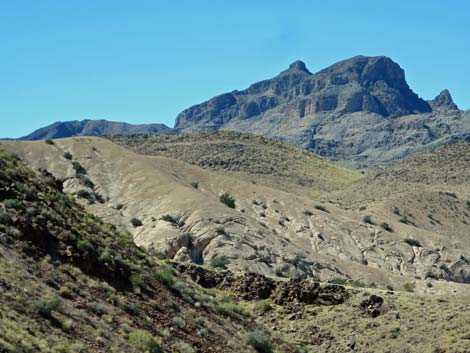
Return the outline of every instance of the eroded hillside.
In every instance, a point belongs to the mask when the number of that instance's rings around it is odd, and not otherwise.
[[[179,261],[203,264],[220,264],[236,271],[252,271],[263,274],[290,277],[306,275],[332,280],[341,278],[381,287],[392,286],[398,289],[411,282],[420,291],[439,292],[453,286],[459,291],[460,286],[440,281],[468,282],[469,243],[465,237],[469,215],[465,201],[446,193],[450,190],[434,191],[427,199],[420,189],[415,189],[415,195],[403,185],[403,193],[384,193],[382,201],[374,190],[393,190],[385,182],[359,181],[332,193],[323,192],[321,197],[310,197],[309,187],[305,188],[305,195],[287,192],[283,183],[276,187],[276,177],[271,180],[271,187],[264,186],[258,171],[245,170],[243,176],[200,168],[174,158],[136,154],[107,140],[98,138],[74,138],[49,142],[4,142],[3,146],[19,155],[34,168],[45,168],[64,181],[65,190],[76,195],[89,210],[131,232],[137,244],[160,251],[167,257]],[[159,148],[159,139],[140,137],[139,144],[146,146],[146,152],[166,148],[177,158],[181,150],[183,159],[187,158],[189,147],[171,149],[163,143]],[[195,151],[207,151],[207,141],[196,137],[193,147]],[[458,228],[453,221],[445,221],[449,214],[457,214],[460,220]],[[324,165],[318,172],[335,170],[326,161],[319,159]],[[249,160],[249,154],[240,159],[240,169]],[[259,153],[260,165],[267,162],[265,153]],[[440,222],[432,223],[428,214]],[[279,143],[272,143],[269,148],[274,149]],[[438,207],[441,202],[447,206]],[[353,175],[345,170],[345,175]]]

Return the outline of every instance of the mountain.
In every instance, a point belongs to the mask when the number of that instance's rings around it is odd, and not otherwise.
[[[359,168],[379,164],[385,164],[449,142],[467,139],[470,135],[470,113],[459,111],[447,89],[433,100],[428,102],[418,97],[408,86],[403,69],[389,58],[357,56],[335,64],[314,74],[309,71],[303,62],[297,61],[275,78],[255,83],[245,90],[226,93],[189,108],[180,113],[176,119],[175,128],[183,132],[191,132],[203,130],[234,130],[267,136],[298,145],[347,166]]]
[[[121,134],[151,133],[168,134],[174,133],[172,129],[163,124],[148,124],[134,125],[122,122],[116,122],[104,120],[83,120],[81,121],[77,121],[57,122],[45,127],[39,129],[26,136],[19,138],[19,140],[37,140],[46,139],[65,138],[75,136],[97,136]]]

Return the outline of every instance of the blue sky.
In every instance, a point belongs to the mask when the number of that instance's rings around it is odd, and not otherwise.
[[[422,98],[431,99],[445,88],[449,89],[460,108],[469,109],[470,65],[470,2],[463,0],[437,1],[407,0],[383,1],[379,0],[287,1],[209,1],[203,0],[181,1],[57,0],[0,0],[0,136],[17,137],[55,121],[91,118],[142,123],[161,122],[173,126],[175,117],[181,110],[224,92],[244,88],[257,81],[275,76],[295,60],[302,59],[312,73],[340,60],[356,55],[388,55],[405,69],[408,83]]]

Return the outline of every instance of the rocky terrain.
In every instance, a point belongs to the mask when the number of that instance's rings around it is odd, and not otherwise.
[[[452,185],[408,183],[374,175],[362,175],[332,166],[329,162],[301,150],[251,135],[239,135],[240,144],[246,154],[240,158],[237,169],[244,172],[231,172],[231,164],[198,166],[186,163],[190,149],[195,151],[195,165],[203,152],[218,149],[207,149],[207,135],[196,136],[193,141],[183,136],[185,147],[181,149],[180,138],[159,140],[152,136],[125,139],[131,147],[151,155],[138,154],[102,138],[75,138],[43,142],[2,142],[3,147],[19,156],[34,169],[46,169],[64,182],[64,190],[75,195],[88,210],[130,232],[138,245],[161,252],[171,260],[201,264],[220,264],[234,271],[246,271],[285,278],[308,276],[331,281],[339,280],[384,288],[402,288],[412,284],[418,291],[439,293],[450,288],[458,292],[463,288],[457,284],[470,282],[470,244],[466,235],[470,216],[467,200],[468,194]],[[302,169],[301,179],[312,182],[298,185],[291,192],[283,176],[274,177],[285,166],[294,174],[299,166],[292,162],[301,156],[320,164],[318,168]],[[278,157],[271,178],[266,183],[256,166],[267,164],[274,154]],[[212,141],[235,139],[236,134],[216,133]],[[258,144],[270,147],[257,154],[253,152]],[[327,179],[336,170],[343,178]],[[158,155],[162,149],[174,158]],[[239,146],[232,153],[241,156]]]
[[[458,109],[447,90],[442,91],[434,100],[426,101],[418,97],[408,86],[403,69],[389,58],[358,56],[335,64],[314,74],[310,73],[303,62],[297,61],[275,78],[256,83],[245,90],[223,94],[208,101],[189,108],[178,115],[175,126],[179,132],[191,132],[203,130],[232,130],[248,132],[271,137],[298,145],[346,166],[358,168],[391,163],[437,146],[468,139],[470,128],[470,115]]]
[[[83,120],[81,121],[75,121],[57,122],[45,127],[39,129],[18,139],[23,140],[35,140],[61,138],[76,136],[101,136],[106,135],[146,133],[165,134],[173,133],[173,129],[170,128],[163,124],[146,124],[136,125],[120,122],[116,122],[104,120]]]
[[[324,352],[386,352],[395,351],[420,352],[468,352],[466,323],[470,320],[470,303],[468,297],[449,292],[444,294],[413,294],[414,288],[407,287],[406,291],[397,291],[355,287],[319,282],[315,277],[288,280],[251,273],[234,272],[223,269],[226,264],[220,262],[211,268],[188,263],[162,261],[162,254],[137,247],[129,234],[87,212],[78,202],[80,197],[64,193],[68,180],[59,180],[45,170],[35,172],[28,168],[15,156],[0,149],[0,352],[167,352],[190,353],[229,352],[273,353]],[[97,144],[86,144],[97,152]]]

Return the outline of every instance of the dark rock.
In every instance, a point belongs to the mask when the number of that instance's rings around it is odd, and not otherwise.
[[[447,89],[445,89],[433,100],[429,101],[429,103],[433,110],[438,110],[436,111],[443,110],[458,110],[457,106],[454,102],[450,93]]]
[[[310,304],[333,305],[342,303],[348,298],[348,293],[344,287],[332,285],[322,286],[317,282],[314,282],[308,279],[304,280],[300,279],[292,279],[287,282],[279,284],[277,289],[273,296],[273,303],[280,305],[286,305],[287,303],[298,302],[304,304]]]
[[[384,301],[382,297],[375,295],[371,295],[370,297],[362,302],[361,301],[360,307],[366,314],[374,318],[378,316],[382,313],[383,305]]]

